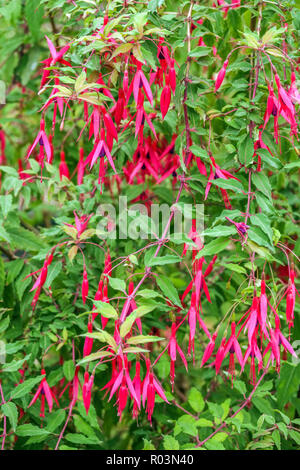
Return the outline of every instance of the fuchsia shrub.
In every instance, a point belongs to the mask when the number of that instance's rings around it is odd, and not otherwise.
[[[297,83],[299,58],[297,51],[299,12],[292,6],[263,2],[173,2],[154,1],[146,2],[109,2],[104,10],[81,2],[32,2],[25,9],[26,21],[7,10],[2,21],[8,29],[19,23],[29,29],[31,39],[25,43],[25,60],[15,48],[19,66],[13,66],[0,122],[1,162],[0,290],[2,294],[0,332],[6,352],[0,376],[2,448],[98,448],[169,449],[294,448],[299,442],[299,400],[296,396],[299,381],[297,297],[299,211],[297,169],[299,165],[298,122],[299,93]],[[167,216],[153,228],[150,217],[156,203],[168,204]],[[176,233],[176,219],[189,207],[189,229]],[[199,225],[197,205],[203,204],[204,232]],[[145,207],[142,215],[132,214],[137,202]],[[127,197],[127,209],[121,210],[120,196]],[[39,65],[33,65],[37,52]]]

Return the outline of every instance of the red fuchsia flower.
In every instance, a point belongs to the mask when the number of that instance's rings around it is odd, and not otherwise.
[[[127,117],[126,103],[125,94],[123,88],[120,88],[118,92],[118,99],[115,105],[112,107],[110,111],[114,118],[117,125],[118,125],[122,122],[121,121],[126,119]]]
[[[137,405],[140,410],[140,404],[138,399],[136,395],[135,389],[129,374],[128,365],[128,361],[126,356],[122,356],[123,363],[121,369],[117,375],[112,378],[113,382],[110,393],[109,400],[110,401],[119,388],[120,388],[117,401],[119,409],[118,415],[119,415],[121,420],[122,413],[125,407],[127,402],[128,392],[129,391],[132,398],[137,404]]]
[[[299,294],[295,286],[295,273],[293,269],[290,270],[289,285],[286,294],[286,317],[289,329],[290,330],[294,325],[294,317],[295,301],[296,293],[297,293],[299,297]]]
[[[215,81],[215,86],[214,90],[215,92],[219,89],[223,82],[226,72],[227,67],[229,62],[227,58],[224,62],[222,67],[219,72]]]
[[[232,380],[235,374],[235,356],[242,367],[243,363],[243,358],[240,346],[237,339],[235,331],[236,330],[236,326],[235,322],[231,322],[231,335],[229,339],[226,343],[221,342],[220,353],[218,357],[219,350],[216,357],[215,365],[216,369],[216,373],[218,373],[224,358],[225,358],[228,353],[230,354],[229,363],[229,373],[231,374]],[[218,363],[217,361],[218,358]]]
[[[254,335],[256,335],[258,331],[258,326],[260,326],[261,330],[265,337],[269,339],[269,336],[267,330],[267,323],[266,325],[267,317],[267,313],[266,309],[268,304],[265,304],[266,298],[264,289],[262,295],[259,299],[256,295],[254,295],[251,306],[239,321],[238,324],[242,322],[246,318],[239,331],[237,337],[244,328],[244,332],[248,329],[248,341],[250,346],[252,344]],[[260,305],[262,305],[263,309],[261,313],[260,309]]]
[[[83,183],[84,173],[85,173],[84,156],[84,149],[82,148],[80,148],[79,153],[80,151],[79,163],[78,161],[77,170],[77,184],[80,185]]]
[[[147,400],[146,410],[148,417],[149,422],[150,420],[150,424],[152,424],[152,417],[155,405],[155,398],[156,392],[162,400],[169,404],[164,391],[161,385],[152,372],[150,359],[146,359],[146,366],[147,370],[146,375],[143,382],[142,391],[142,401],[144,408]]]
[[[83,351],[83,357],[85,357],[91,354],[92,349],[93,345],[93,338],[87,337],[85,339]],[[93,332],[93,326],[92,322],[88,322],[87,329],[89,334]]]
[[[284,117],[285,114],[285,119],[290,123],[291,127],[291,134],[297,135],[297,123],[295,117],[295,108],[288,94],[282,86],[278,74],[275,74],[275,80],[277,87],[278,91],[279,111]]]
[[[5,149],[6,145],[5,132],[2,130],[0,130],[0,165],[2,165],[6,163]]]
[[[270,340],[263,354],[263,357],[271,348],[271,355],[272,361],[276,361],[276,368],[279,373],[280,370],[280,346],[282,345],[284,350],[292,355],[297,358],[298,357],[288,340],[283,335],[280,330],[280,320],[278,314],[275,317],[275,329],[270,328]]]
[[[40,396],[41,400],[40,417],[44,418],[45,416],[45,398],[46,400],[49,408],[49,412],[51,412],[53,407],[53,398],[56,403],[59,407],[59,404],[53,392],[49,386],[47,382],[45,377],[43,378],[42,378],[41,382],[33,398],[28,406],[28,408],[34,404]],[[46,373],[44,369],[42,369],[41,372],[42,375],[46,375]]]
[[[131,83],[129,87],[128,93],[127,96],[127,104],[132,92],[136,103],[136,105],[138,105],[140,90],[143,88],[145,94],[147,98],[151,105],[152,107],[153,105],[153,97],[151,89],[148,81],[141,69],[142,65],[141,62],[137,62],[137,70]]]
[[[254,386],[255,385],[256,381],[256,373],[255,362],[255,358],[257,358],[258,362],[258,371],[262,369],[263,365],[263,362],[261,353],[258,347],[256,339],[257,333],[256,331],[256,333],[253,337],[251,343],[248,347],[245,354],[244,359],[243,365],[241,369],[241,372],[243,372],[244,368],[249,357],[249,355],[251,359],[250,370],[250,376],[251,382]]]
[[[70,43],[61,48],[60,51],[57,51],[51,40],[46,36],[45,36],[47,41],[51,56],[51,57],[44,61],[41,62],[45,64],[44,67],[46,68],[54,66],[57,62],[62,64],[64,65],[71,66],[71,64],[63,59],[64,54],[67,52],[70,47]],[[40,89],[41,88],[45,85],[50,74],[50,70],[46,70],[44,69],[41,81]]]
[[[297,88],[296,83],[296,78],[294,70],[291,74],[291,85],[288,91],[288,94],[293,104],[300,104],[300,94]]]
[[[80,217],[79,218],[77,214],[74,210],[75,224],[75,226],[67,223],[65,223],[63,224],[67,226],[76,229],[77,233],[77,238],[79,239],[81,234],[87,229],[87,226],[89,221],[92,216],[93,215],[88,216],[84,215]]]
[[[26,158],[27,159],[28,159],[37,145],[38,143],[40,146],[40,153],[42,157],[42,159],[41,163],[43,163],[44,156],[43,149],[45,149],[46,154],[48,163],[50,162],[51,158],[51,147],[47,136],[45,130],[45,123],[44,119],[41,119],[40,124],[40,130],[37,135],[37,136],[32,145],[27,153]]]
[[[194,343],[196,330],[197,318],[198,320],[200,329],[202,327],[203,330],[210,340],[211,336],[204,322],[200,316],[197,306],[196,299],[196,292],[194,291],[192,292],[191,301],[191,305],[188,312],[188,320],[190,332],[189,333],[189,338],[188,353],[189,357],[191,355],[191,351],[193,351],[193,361],[195,360],[194,347]]]
[[[83,274],[83,278],[81,287],[81,291],[83,304],[87,303],[86,302],[87,296],[88,296],[89,286],[87,275],[86,266],[84,266]]]
[[[88,414],[91,402],[91,394],[94,381],[94,375],[89,376],[89,372],[85,372],[84,377],[84,383],[82,389],[82,394],[84,406],[87,414]]]
[[[169,109],[171,98],[171,88],[170,86],[168,77],[166,75],[166,83],[162,91],[160,99],[160,105],[162,116],[163,121],[167,113]]]
[[[221,169],[219,165],[215,162],[214,158],[211,155],[210,174],[205,191],[205,200],[206,200],[212,184],[211,181],[219,178],[224,179],[234,179],[238,181],[240,181],[239,179],[226,170]],[[228,195],[226,190],[220,188],[221,193],[225,204],[226,209],[231,209],[231,206]]]
[[[61,150],[60,157],[59,172],[60,176],[60,180],[62,180],[64,176],[65,177],[68,179],[70,179],[70,175],[68,167],[65,160],[65,152]]]
[[[188,367],[186,359],[184,354],[182,350],[178,344],[176,338],[176,323],[172,323],[171,332],[171,336],[168,347],[169,354],[171,362],[170,363],[170,380],[172,387],[172,392],[174,387],[175,369],[175,365],[177,353],[177,350],[183,362],[186,369],[188,371]]]
[[[128,286],[128,297],[125,302],[121,313],[120,320],[121,324],[124,320],[125,322],[126,317],[132,313],[137,307],[135,300],[132,298],[132,294],[134,290],[134,284],[131,280]],[[135,322],[139,330],[140,334],[142,334],[142,325],[141,318],[136,318]]]
[[[295,303],[296,293],[299,297],[300,296],[298,291],[295,286],[295,272],[293,268],[289,270],[289,276],[288,287],[287,289],[279,301],[277,305],[277,307],[285,296],[286,296],[286,317],[289,329],[289,331],[294,324],[294,315]]]
[[[201,363],[201,367],[203,367],[205,363],[209,360],[213,352],[215,346],[215,342],[217,337],[217,330],[212,336],[205,350],[204,349],[203,357]]]
[[[136,393],[137,401],[134,401],[132,415],[135,420],[138,416],[140,408],[141,400],[142,386],[142,382],[140,376],[140,362],[138,359],[136,362],[136,368],[135,375],[132,381],[135,392]]]
[[[42,288],[46,281],[47,277],[48,270],[48,266],[52,263],[54,250],[52,250],[50,254],[51,255],[47,255],[43,265],[43,267],[36,271],[31,273],[24,278],[26,279],[31,276],[35,275],[39,272],[40,273],[37,278],[33,286],[30,291],[31,292],[36,289],[36,291],[33,300],[31,304],[34,311],[36,305]]]
[[[28,183],[32,182],[34,178],[24,170],[23,163],[22,159],[18,159],[18,170],[19,178],[23,180],[28,180],[23,182],[23,185],[25,185]],[[28,161],[27,164],[27,168],[30,169],[30,165]],[[1,161],[0,159],[0,163],[1,165]]]
[[[116,173],[116,169],[109,149],[105,141],[105,130],[102,128],[100,132],[100,141],[98,138],[96,141],[93,149],[88,156],[85,162],[85,166],[90,162],[90,168],[92,168],[96,162],[99,157],[99,172],[98,183],[101,184],[101,192],[102,190],[102,186],[105,175],[105,162],[104,157],[106,156],[114,172]]]
[[[242,222],[238,223],[234,221],[228,217],[226,216],[225,218],[230,222],[235,225],[236,228],[238,232],[242,237],[244,239],[245,239],[247,232],[250,227],[251,226],[249,226]]]
[[[78,376],[80,368],[80,366],[76,366],[74,376],[72,381],[68,382],[61,392],[59,396],[60,399],[68,388],[69,392],[69,397],[71,401],[70,403],[70,407],[74,406],[78,399],[79,386],[80,384]]]

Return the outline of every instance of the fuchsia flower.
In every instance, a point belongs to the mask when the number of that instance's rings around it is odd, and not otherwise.
[[[68,179],[70,179],[70,175],[68,167],[65,160],[65,152],[61,150],[60,157],[59,172],[60,176],[60,180],[62,180],[64,176],[65,177]]]
[[[83,357],[85,357],[91,354],[92,349],[93,345],[93,338],[87,337],[85,339],[83,351]],[[89,334],[93,332],[93,326],[92,322],[88,322],[87,329]]]
[[[146,375],[143,381],[142,390],[142,401],[144,408],[147,400],[146,411],[148,415],[148,419],[152,424],[152,417],[154,409],[155,403],[155,398],[156,392],[159,396],[159,397],[169,404],[164,391],[161,385],[152,372],[150,359],[146,359],[146,369],[147,367]]]
[[[43,378],[42,378],[41,382],[33,398],[28,406],[28,408],[34,404],[40,396],[41,400],[40,417],[45,417],[45,398],[46,400],[49,408],[49,412],[51,412],[53,408],[53,398],[56,403],[59,407],[59,404],[54,394],[54,393],[49,386],[47,382],[45,377]],[[41,372],[42,375],[46,375],[46,373],[44,369],[42,369]]]
[[[176,323],[172,323],[171,332],[171,336],[168,347],[170,359],[171,360],[170,367],[170,379],[172,387],[172,392],[174,387],[175,369],[175,365],[177,353],[177,350],[185,366],[186,370],[188,370],[188,367],[186,359],[184,354],[182,350],[178,344],[176,338]]]
[[[211,181],[219,178],[224,179],[233,179],[239,181],[241,181],[239,179],[226,170],[221,169],[219,165],[215,162],[215,160],[211,155],[210,174],[205,191],[205,200],[206,200],[212,184]],[[226,209],[231,209],[231,205],[228,196],[227,191],[221,188],[220,189],[225,205]]]
[[[253,335],[252,340],[247,349],[245,353],[244,360],[241,370],[242,373],[243,371],[246,363],[249,357],[251,357],[250,372],[252,384],[255,385],[256,381],[256,373],[255,362],[255,358],[257,358],[258,362],[258,370],[261,370],[263,366],[263,362],[261,353],[256,341],[257,331],[255,335]]]
[[[222,67],[219,72],[215,81],[215,86],[214,90],[215,92],[219,89],[222,84],[225,77],[227,67],[229,62],[227,58],[224,62]]]
[[[87,414],[88,414],[90,406],[91,400],[91,394],[94,381],[94,375],[89,376],[89,372],[85,372],[84,377],[84,383],[82,389],[82,394],[84,406]]]
[[[275,360],[276,364],[276,368],[279,373],[280,370],[280,346],[282,345],[285,351],[290,353],[292,355],[297,358],[298,357],[288,340],[283,335],[280,330],[280,320],[278,314],[275,317],[275,329],[270,328],[270,340],[263,354],[263,357],[271,348],[271,354],[272,360]]]
[[[196,300],[196,292],[194,291],[192,292],[191,301],[191,305],[188,312],[188,320],[190,331],[189,336],[188,355],[191,355],[191,351],[193,351],[193,359],[195,359],[194,350],[194,343],[196,328],[197,318],[198,320],[200,329],[202,327],[203,330],[210,340],[211,336],[204,322],[200,316],[197,305]]]
[[[80,148],[80,155],[78,164],[77,169],[77,184],[80,185],[83,183],[84,174],[85,170],[84,159],[84,149],[82,148]]]
[[[99,172],[98,183],[101,184],[101,193],[102,189],[103,180],[105,176],[105,164],[104,157],[106,156],[114,172],[116,173],[116,169],[109,149],[105,141],[105,130],[102,128],[100,132],[100,141],[98,138],[96,141],[94,147],[88,156],[85,162],[85,166],[90,162],[90,168],[92,168],[96,162],[99,157]]]
[[[78,216],[74,210],[75,222],[75,226],[71,224],[65,223],[63,224],[65,225],[72,228],[76,229],[77,233],[77,238],[79,239],[81,234],[87,229],[87,226],[89,221],[92,216],[92,215],[87,216],[85,215],[78,217]]]
[[[133,412],[132,410],[133,419],[136,419],[139,413],[140,405],[141,401],[142,383],[140,376],[140,363],[137,359],[136,364],[136,372],[134,377],[132,381],[135,392],[136,393],[137,401],[134,401],[133,406]]]
[[[231,336],[226,343],[226,338],[222,338],[221,344],[217,353],[215,362],[214,363],[217,375],[224,359],[228,353],[230,354],[229,365],[229,372],[232,377],[232,381],[235,374],[235,361],[234,359],[235,355],[242,367],[243,365],[243,358],[240,346],[237,339],[235,331],[236,327],[235,322],[231,322]]]
[[[203,357],[201,363],[201,367],[209,360],[213,352],[215,346],[215,342],[217,337],[218,332],[215,332],[212,336],[205,350],[204,349]]]
[[[87,275],[86,266],[84,266],[83,275],[82,285],[81,288],[82,298],[83,304],[85,304],[87,296],[88,296],[89,286]]]
[[[47,279],[48,267],[52,262],[53,258],[54,248],[49,255],[47,255],[43,265],[43,267],[36,271],[31,273],[24,278],[26,279],[31,276],[36,275],[39,271],[40,273],[30,291],[30,292],[36,289],[31,305],[33,309],[34,310],[38,301],[39,295],[40,297],[41,290]]]
[[[296,72],[292,71],[291,76],[291,85],[288,91],[288,94],[293,104],[297,104],[296,103],[300,104],[300,94],[297,88],[296,83],[296,78],[295,73]]]
[[[30,157],[35,147],[36,147],[38,143],[40,147],[41,163],[43,163],[44,158],[43,149],[45,149],[46,154],[48,163],[50,162],[52,153],[51,151],[51,147],[47,136],[45,132],[45,123],[44,119],[41,119],[40,124],[40,130],[37,135],[37,136],[32,145],[27,153],[26,158],[27,159]]]
[[[247,235],[247,231],[250,227],[244,223],[242,222],[238,223],[234,221],[228,217],[226,216],[225,218],[230,222],[235,225],[236,228],[238,232],[242,237],[244,240],[246,233]]]
[[[109,402],[118,389],[120,389],[118,395],[117,404],[118,402],[118,414],[121,420],[123,410],[126,406],[128,395],[128,390],[132,398],[137,404],[138,409],[140,409],[140,404],[130,377],[128,367],[128,362],[127,358],[123,355],[123,364],[120,371],[111,379],[113,381],[110,386],[111,388],[109,398]]]
[[[70,46],[70,44],[68,44],[63,47],[57,53],[57,51],[51,40],[46,36],[45,36],[47,41],[51,56],[51,57],[44,61],[41,62],[45,64],[40,87],[41,88],[45,85],[50,74],[50,70],[44,70],[47,68],[53,66],[58,62],[63,64],[64,65],[71,66],[71,64],[63,59],[64,54],[69,50]]]

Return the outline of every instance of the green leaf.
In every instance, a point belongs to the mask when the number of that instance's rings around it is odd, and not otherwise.
[[[51,433],[44,428],[41,428],[32,424],[28,423],[29,424],[24,424],[17,427],[16,434],[19,436],[39,436],[48,435]]]
[[[277,429],[272,432],[272,437],[276,446],[278,450],[281,450],[281,442],[280,433]]]
[[[231,179],[227,179],[219,178],[215,180],[211,180],[210,183],[223,189],[229,189],[231,190],[240,192],[244,192],[244,188],[241,182],[230,178]]]
[[[182,306],[178,293],[176,289],[169,278],[168,278],[164,276],[160,275],[156,277],[156,282],[159,287],[166,297],[175,305],[176,305],[181,308]]]
[[[46,430],[52,433],[57,429],[63,424],[65,420],[66,414],[65,410],[61,409],[57,410],[53,412],[53,410],[49,415],[47,423]]]
[[[262,172],[260,172],[252,175],[252,180],[257,189],[261,192],[271,200],[272,198],[272,190],[269,179],[266,175],[262,174]]]
[[[189,394],[188,399],[188,401],[191,406],[196,413],[200,413],[204,408],[205,407],[205,403],[201,393],[194,387],[192,387]]]
[[[66,440],[75,444],[90,445],[96,445],[96,446],[101,444],[101,441],[96,437],[87,437],[82,434],[72,434],[68,433],[70,434],[66,434],[65,438]]]
[[[63,371],[66,378],[69,381],[73,380],[73,379],[75,372],[75,366],[73,362],[73,360],[68,360],[63,363]]]
[[[218,239],[214,240],[207,244],[205,244],[204,248],[200,250],[196,258],[200,258],[204,256],[213,255],[214,255],[224,250],[227,246],[230,240],[226,237],[219,237]]]
[[[42,33],[41,29],[41,25],[43,20],[43,15],[44,11],[40,1],[38,0],[26,0],[25,5],[25,16],[31,35],[36,43],[39,39]]]
[[[109,282],[110,288],[111,286],[114,290],[123,291],[123,293],[126,289],[126,284],[124,280],[116,278],[111,278],[110,276]]]
[[[4,415],[9,418],[10,423],[13,430],[14,431],[16,430],[18,418],[18,410],[16,405],[12,402],[8,402],[2,405],[1,406],[1,410]]]
[[[20,398],[28,394],[36,384],[40,383],[43,377],[46,377],[43,375],[41,375],[34,378],[25,380],[24,382],[20,384],[11,391],[10,399],[15,399]]]
[[[241,163],[247,166],[248,165],[252,162],[253,157],[254,153],[254,146],[253,141],[249,135],[248,135],[239,146],[239,159]]]
[[[179,450],[179,443],[173,436],[167,435],[165,437],[164,435],[163,445],[165,450]]]
[[[118,314],[116,310],[115,310],[113,306],[106,302],[100,301],[94,301],[94,303],[96,307],[96,311],[106,318],[111,318],[116,319],[118,318]]]
[[[91,355],[86,356],[77,363],[77,365],[81,365],[86,363],[89,362],[97,360],[105,357],[112,356],[112,353],[107,351],[98,351],[98,352],[90,354]]]
[[[236,232],[236,230],[234,226],[219,225],[212,228],[204,230],[201,235],[203,236],[214,237],[223,237],[235,234]]]
[[[171,255],[167,255],[165,256],[152,258],[149,263],[148,266],[152,267],[154,266],[161,265],[172,264],[177,263],[181,261],[181,258],[178,256]]]
[[[300,375],[300,364],[296,365],[296,366],[286,363],[281,367],[279,378],[277,382],[277,389],[276,394],[279,407],[282,408],[297,392],[299,387]]]
[[[135,344],[152,342],[161,341],[165,339],[157,336],[147,335],[136,335],[138,336],[133,336],[127,340],[127,344]]]

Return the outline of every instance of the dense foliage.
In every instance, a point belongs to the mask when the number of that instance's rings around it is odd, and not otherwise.
[[[300,328],[297,284],[299,245],[299,200],[298,81],[300,14],[295,1],[177,1],[0,0],[0,179],[0,432],[2,449],[296,449],[300,442],[299,361],[297,355]],[[165,211],[156,226],[149,219],[155,204],[165,204]],[[183,213],[191,223],[187,232],[176,229],[176,217]],[[198,226],[198,212],[204,217],[204,232]]]

